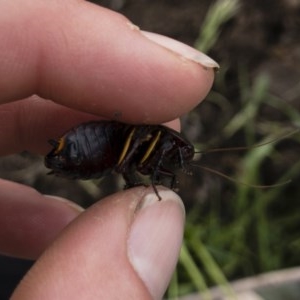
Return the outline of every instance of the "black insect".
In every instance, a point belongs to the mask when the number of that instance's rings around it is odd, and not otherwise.
[[[188,173],[188,167],[194,156],[194,146],[189,142],[179,133],[169,128],[162,125],[130,125],[112,121],[96,121],[82,124],[70,130],[57,141],[53,140],[48,141],[54,148],[45,158],[45,165],[52,170],[50,174],[72,179],[86,179],[99,178],[109,174],[113,171],[122,174],[126,184],[125,188],[129,188],[135,186],[143,184],[139,178],[138,173],[149,176],[153,187],[159,199],[161,199],[155,186],[157,184],[161,184],[164,179],[169,178],[170,182],[170,188],[174,189],[176,182],[175,170],[180,169]]]

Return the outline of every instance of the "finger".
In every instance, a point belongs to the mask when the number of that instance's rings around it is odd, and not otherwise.
[[[109,197],[99,202],[82,214],[71,224],[67,227],[56,241],[42,256],[21,283],[13,295],[12,299],[104,299],[122,299],[125,294],[127,299],[161,299],[169,282],[177,261],[182,240],[184,220],[184,211],[182,203],[176,194],[166,189],[159,190],[162,201],[157,201],[157,195],[150,189],[139,187]]]
[[[36,96],[34,96],[18,102],[18,106],[16,103],[7,103],[0,106],[0,155],[6,155],[14,153],[18,153],[24,150],[36,153],[45,153],[50,150],[49,139],[57,139],[73,127],[83,122],[99,119],[99,116],[92,115],[87,113],[80,112],[55,103],[51,101],[47,101]],[[178,120],[169,123],[168,125],[178,130],[180,128]]]
[[[214,75],[211,60],[200,55],[196,55],[192,49],[177,44],[150,34],[143,34],[124,17],[116,13],[84,1],[61,1],[23,0],[21,1],[2,1],[0,5],[1,39],[0,49],[1,57],[6,57],[0,64],[1,81],[0,86],[2,103],[28,97],[35,94],[72,108],[112,119],[138,123],[159,123],[173,119],[188,111],[204,98],[211,86]],[[194,61],[200,61],[202,65]]]
[[[4,180],[0,180],[0,253],[12,256],[29,259],[37,259],[50,243],[55,239],[58,234],[66,225],[83,211],[80,207],[64,199],[45,196],[40,194],[32,188]]]

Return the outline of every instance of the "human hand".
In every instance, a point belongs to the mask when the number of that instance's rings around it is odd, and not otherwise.
[[[0,58],[0,91],[0,151],[1,155],[27,150],[40,153],[48,152],[47,140],[57,136],[76,124],[100,117],[133,123],[160,123],[173,120],[192,109],[208,92],[213,82],[215,63],[207,57],[174,41],[149,33],[143,33],[121,15],[83,1],[72,1],[15,0],[0,3]],[[184,211],[182,203],[176,194],[163,188],[159,190],[162,201],[158,202],[151,188],[139,187],[115,194],[95,204],[85,212],[69,201],[42,195],[31,188],[0,179],[0,252],[9,255],[38,260],[16,290],[12,299],[112,299],[124,297],[135,299],[161,298],[167,286],[177,261],[183,233]],[[179,129],[179,124],[176,120],[171,126]]]

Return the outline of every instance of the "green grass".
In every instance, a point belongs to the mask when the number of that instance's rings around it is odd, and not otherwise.
[[[295,180],[300,173],[300,160],[290,158],[285,156],[287,152],[283,141],[279,139],[300,126],[300,114],[296,109],[269,92],[269,77],[261,72],[255,78],[251,78],[247,70],[247,66],[241,65],[238,72],[239,105],[240,109],[230,116],[218,136],[225,140],[229,140],[237,134],[242,135],[246,146],[250,146],[248,150],[239,158],[235,170],[237,183],[232,190],[231,198],[224,204],[223,195],[213,195],[210,205],[201,205],[199,201],[188,211],[184,242],[177,270],[171,283],[167,295],[173,299],[180,295],[196,292],[200,293],[203,299],[211,299],[209,287],[218,285],[224,294],[230,298],[234,298],[234,294],[228,281],[235,279],[254,275],[272,270],[287,268],[299,264],[300,239],[298,233],[300,228],[298,212],[300,208],[299,201],[300,191],[296,183],[289,183],[270,188],[254,188],[251,184],[258,185],[282,183],[290,179]],[[238,12],[239,2],[235,1],[219,0],[211,7],[203,24],[195,45],[199,49],[205,52],[211,50],[218,39],[223,25]],[[220,110],[230,112],[234,111],[230,99],[226,99],[226,74],[228,67],[226,62],[221,63],[221,69],[217,75],[215,90],[209,95],[207,100],[218,106]],[[282,114],[282,121],[261,119],[261,109],[268,106]],[[277,177],[275,182],[268,182],[268,178],[264,178],[269,165],[284,171]],[[300,133],[285,138],[293,144],[300,144]],[[218,143],[214,137],[209,141],[196,147],[202,149]],[[274,141],[260,147],[251,147],[255,144],[265,143],[268,141]],[[245,185],[237,182],[245,182],[251,185]],[[225,204],[226,212],[221,209]],[[280,153],[281,147],[286,152]]]
[[[208,52],[213,46],[216,42],[218,38],[221,31],[222,25],[232,18],[237,12],[239,7],[239,0],[217,0],[211,7],[207,13],[199,34],[199,36],[195,43],[195,48],[196,48],[203,52]]]

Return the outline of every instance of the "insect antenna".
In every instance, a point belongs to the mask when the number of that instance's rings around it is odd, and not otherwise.
[[[257,144],[250,146],[246,146],[223,148],[219,148],[195,151],[196,155],[198,152],[199,154],[214,153],[219,152],[236,151],[240,151],[249,150],[261,147],[267,145],[271,143],[274,143],[281,140],[289,137],[295,134],[300,131],[300,129],[296,129],[291,132],[289,132],[283,135],[269,141]]]
[[[232,182],[240,184],[246,186],[254,188],[263,189],[278,187],[285,185],[291,182],[291,180],[286,180],[286,181],[275,184],[269,185],[259,185],[248,183],[241,181],[240,181],[221,172],[205,166],[203,166],[196,164],[190,163],[189,166],[199,168],[206,171],[219,176],[228,180]]]
[[[219,176],[228,180],[232,182],[254,188],[262,189],[278,187],[285,185],[291,182],[291,180],[286,180],[286,181],[275,184],[269,185],[259,185],[243,182],[229,176],[221,172],[208,167],[196,164],[190,163],[189,165],[193,167],[196,167]],[[291,136],[300,131],[300,129],[296,129],[291,132],[289,132],[279,137],[266,142],[261,143],[253,145],[253,146],[222,148],[210,149],[202,151],[195,151],[195,153],[203,154],[220,152],[235,151],[241,151],[258,148],[278,141]]]

